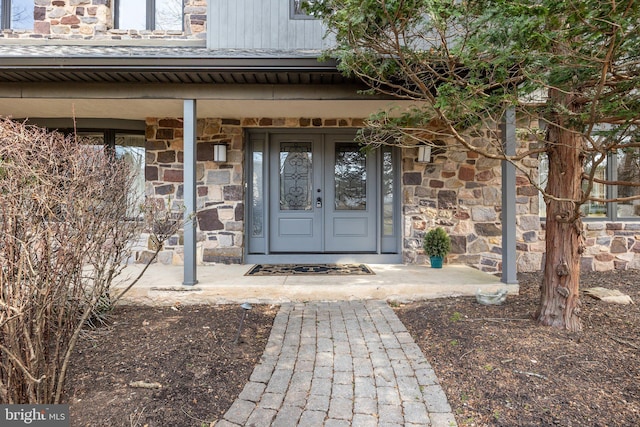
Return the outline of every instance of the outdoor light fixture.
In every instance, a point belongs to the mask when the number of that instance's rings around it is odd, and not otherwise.
[[[213,149],[214,147],[214,162],[216,162],[223,163],[227,161],[227,145],[225,144],[214,144]]]
[[[250,303],[246,302],[242,304],[241,303],[242,312],[242,316],[240,322],[240,323],[236,336],[234,340],[234,344],[238,344],[238,342],[246,315],[248,311],[252,309],[252,307]]]
[[[422,163],[428,163],[430,162],[431,154],[431,146],[422,144],[424,145],[418,145],[418,153],[417,162]]]

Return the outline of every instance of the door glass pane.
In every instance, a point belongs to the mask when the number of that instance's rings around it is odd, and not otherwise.
[[[263,191],[263,142],[254,142],[252,156],[252,181],[251,185],[252,191],[251,200],[252,206],[251,210],[252,216],[252,236],[257,237],[261,237],[263,234],[263,206],[264,202]]]
[[[335,146],[335,210],[366,210],[366,157],[359,149],[358,144],[354,143],[336,143]]]
[[[619,181],[631,183],[640,183],[640,149],[629,147],[618,151],[617,156],[617,177]],[[634,218],[640,216],[640,200],[623,200],[617,203],[617,214],[619,218]],[[618,197],[622,199],[636,197],[640,195],[640,187],[631,185],[625,185],[618,186]]]
[[[279,162],[280,180],[279,186],[280,192],[280,210],[312,210],[312,205],[311,201],[312,193],[312,147],[311,142],[281,142]]]
[[[11,5],[11,29],[20,29],[31,30],[34,26],[34,0],[12,0]]]
[[[394,184],[393,175],[393,159],[391,147],[384,147],[382,152],[383,158],[382,194],[383,202],[383,235],[387,236],[389,235],[393,235],[393,189]]]
[[[155,6],[156,8],[155,25],[155,29],[162,30],[177,30],[182,31],[183,27],[182,17],[183,17],[183,0],[156,0]]]

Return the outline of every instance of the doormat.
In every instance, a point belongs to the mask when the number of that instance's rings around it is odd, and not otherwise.
[[[257,264],[248,271],[245,275],[265,276],[274,275],[372,275],[376,274],[365,264]]]

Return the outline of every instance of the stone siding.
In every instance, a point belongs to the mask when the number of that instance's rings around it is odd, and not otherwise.
[[[254,118],[230,119],[209,118],[197,120],[196,174],[197,184],[197,259],[199,263],[243,263],[244,233],[245,225],[244,218],[244,128],[345,128],[362,127],[363,119],[279,118]],[[146,197],[163,200],[164,204],[177,208],[184,204],[183,171],[184,144],[182,119],[170,118],[149,118],[146,122]],[[183,260],[182,235],[171,237],[157,258],[162,264],[181,264]],[[213,161],[213,146],[217,143],[227,144],[227,163],[217,163]],[[150,251],[154,242],[149,242]],[[142,254],[138,259],[145,259]]]
[[[417,148],[404,148],[402,152],[402,219],[402,250],[404,263],[428,264],[422,245],[423,236],[431,227],[442,226],[451,234],[453,250],[447,258],[447,263],[463,263],[487,272],[496,273],[502,270],[501,221],[501,161],[483,158],[471,152],[445,149],[435,153],[430,163],[416,163]],[[197,129],[197,255],[199,263],[242,263],[244,251],[244,130],[249,128],[320,129],[361,127],[364,120],[353,118],[235,118],[229,119],[210,118],[198,120]],[[160,199],[176,207],[183,206],[183,124],[180,118],[149,118],[147,122],[146,165],[147,197]],[[640,222],[589,222],[585,221],[586,248],[582,260],[583,270],[602,270],[640,268]],[[539,216],[538,193],[525,177],[516,176],[516,236],[518,271],[539,271],[543,265],[545,249],[544,224]],[[160,254],[159,261],[166,264],[181,264],[183,260],[182,235],[172,237]],[[213,146],[217,143],[227,144],[227,163],[213,162]],[[538,160],[530,158],[524,164],[534,169]]]
[[[417,153],[415,149],[404,149],[402,174],[403,194],[402,206],[403,216],[403,262],[423,264],[429,262],[421,246],[425,233],[432,228],[441,226],[451,235],[452,249],[446,260],[450,263],[465,263],[486,272],[500,272],[502,267],[501,202],[501,161],[480,157],[475,153],[448,148],[438,149],[429,163],[416,163]],[[519,261],[519,270],[527,270],[536,259],[541,259],[544,243],[540,238],[540,223],[537,193],[524,176],[517,176],[516,186],[517,238],[520,252],[529,254],[524,258],[533,258],[530,262]],[[483,135],[477,135],[471,143],[482,146]],[[529,167],[535,165],[535,159],[527,159]]]
[[[34,30],[16,30],[10,29],[0,30],[0,39],[58,39],[81,40],[134,40],[157,39],[205,39],[207,4],[207,0],[184,0],[184,31],[115,29],[113,7],[115,2],[111,0],[35,0],[34,15]]]
[[[605,222],[585,221],[584,227],[585,237],[585,250],[583,254],[581,268],[586,271],[606,271],[616,269],[640,269],[640,222]]]

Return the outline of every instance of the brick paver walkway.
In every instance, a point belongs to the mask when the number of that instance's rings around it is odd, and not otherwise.
[[[216,427],[237,426],[355,426],[456,426],[455,418],[431,366],[391,308],[383,301],[339,301],[283,304],[277,315],[263,356],[240,395]]]

